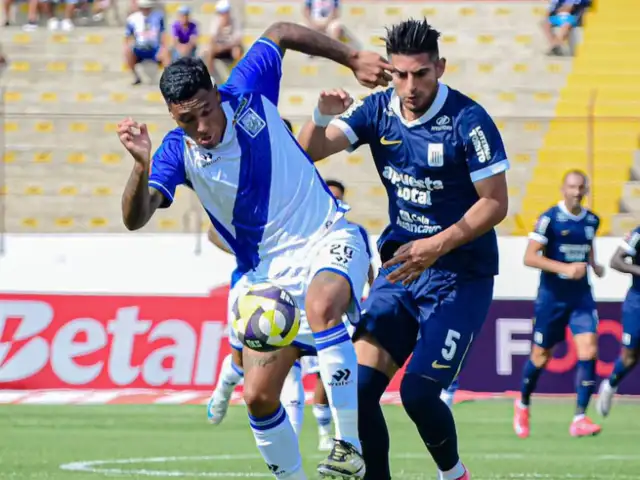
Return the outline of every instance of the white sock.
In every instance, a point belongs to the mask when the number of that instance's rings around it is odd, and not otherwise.
[[[331,411],[329,405],[318,404],[314,404],[312,411],[315,418],[318,426],[319,434],[323,436],[329,436],[331,433],[331,426],[332,416]]]
[[[460,460],[459,460],[457,464],[450,470],[444,472],[440,472],[443,479],[446,480],[457,480],[464,475],[466,470]]]
[[[302,460],[299,449],[298,440],[282,404],[277,411],[269,416],[260,418],[249,415],[250,424],[259,450],[268,467],[276,479],[306,480],[302,467]]]
[[[303,424],[304,414],[305,396],[304,387],[302,381],[301,364],[297,360],[289,373],[285,381],[281,395],[281,401],[296,435],[299,436]]]
[[[228,354],[223,361],[221,369],[215,389],[216,392],[219,392],[229,398],[237,385],[243,378],[244,372],[242,368],[235,364],[231,354]]]
[[[335,438],[351,443],[358,451],[362,452],[358,434],[358,409],[357,386],[357,360],[354,346],[344,324],[340,324],[327,330],[313,334],[315,340],[321,377],[328,397],[333,419],[335,426]]]

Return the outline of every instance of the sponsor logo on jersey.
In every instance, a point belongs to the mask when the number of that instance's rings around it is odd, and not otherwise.
[[[441,231],[442,227],[438,224],[434,224],[429,218],[419,213],[414,213],[403,210],[399,210],[397,219],[396,220],[396,224],[402,228],[412,233],[417,234],[433,235]]]
[[[470,134],[470,138],[472,142],[477,158],[480,163],[484,163],[491,159],[491,150],[485,135],[483,131],[479,125],[471,130]]]
[[[422,179],[417,179],[411,175],[399,172],[389,166],[385,166],[383,173],[383,178],[387,179],[392,185],[396,187],[396,195],[403,200],[419,205],[426,206],[432,205],[432,201],[431,196],[433,191],[440,190],[444,188],[443,182],[439,180],[432,180],[429,176]]]
[[[451,124],[451,117],[444,115],[439,117],[435,121],[435,125],[432,125],[430,129],[432,132],[445,131],[452,131],[453,127]]]
[[[382,145],[387,146],[401,144],[402,142],[402,140],[390,140],[388,139],[384,136],[383,135],[380,139],[381,146]]]
[[[591,246],[587,244],[580,245],[564,244],[560,244],[559,247],[559,251],[564,257],[565,262],[571,263],[576,262],[582,262],[586,261],[587,256],[591,250]]]

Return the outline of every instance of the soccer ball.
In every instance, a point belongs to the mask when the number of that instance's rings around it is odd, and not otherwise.
[[[262,283],[251,286],[247,292],[237,298],[232,307],[233,321],[233,327],[240,341],[247,347],[253,350],[261,352],[273,351],[290,345],[295,339],[298,333],[300,325],[300,312],[293,297],[285,290],[270,283]]]

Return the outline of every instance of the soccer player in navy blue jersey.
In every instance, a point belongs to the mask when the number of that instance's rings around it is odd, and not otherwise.
[[[479,333],[492,301],[494,278],[498,271],[498,249],[494,228],[506,215],[508,204],[506,174],[509,164],[500,134],[487,112],[470,98],[440,82],[447,61],[439,56],[438,32],[425,20],[408,20],[387,29],[386,50],[393,68],[393,88],[354,102],[342,89],[322,93],[311,122],[306,124],[298,139],[314,161],[344,150],[369,144],[377,171],[388,193],[390,225],[382,232],[378,244],[383,266],[373,285],[354,336],[359,366],[359,430],[367,469],[366,480],[390,480],[389,437],[379,401],[391,378],[411,355],[400,389],[403,405],[416,426],[442,477],[447,480],[465,480],[471,477],[459,459],[455,424],[451,411],[439,396],[455,380],[475,336]]]
[[[622,345],[620,356],[615,363],[611,376],[600,384],[596,408],[600,415],[605,416],[609,414],[614,396],[621,382],[632,369],[636,366],[640,352],[640,253],[638,249],[640,241],[640,225],[626,236],[612,257],[610,263],[610,268],[632,276],[632,283],[622,306],[622,324],[623,328]]]
[[[525,265],[541,270],[540,284],[536,301],[532,348],[530,358],[524,367],[521,397],[515,401],[513,426],[517,435],[523,439],[530,435],[529,416],[530,398],[536,387],[540,374],[551,357],[553,347],[565,339],[567,326],[571,329],[578,357],[576,377],[577,395],[577,404],[574,418],[570,426],[570,435],[575,436],[586,436],[598,434],[602,430],[585,415],[590,399],[595,387],[598,315],[587,273],[590,266],[598,277],[604,275],[604,268],[595,261],[594,239],[600,223],[598,216],[581,205],[584,197],[588,192],[588,178],[582,171],[572,170],[565,174],[562,184],[563,201],[552,207],[540,216],[530,237],[524,259]]]

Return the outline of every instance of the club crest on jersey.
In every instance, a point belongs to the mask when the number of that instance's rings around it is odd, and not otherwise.
[[[448,115],[444,115],[439,117],[435,120],[435,125],[431,125],[431,131],[449,131],[453,130],[453,126],[451,124],[451,117],[447,116]]]
[[[239,119],[238,124],[247,134],[254,138],[263,130],[267,123],[250,107]]]
[[[428,157],[427,159],[429,167],[442,167],[444,164],[444,153],[443,144],[428,144]]]

